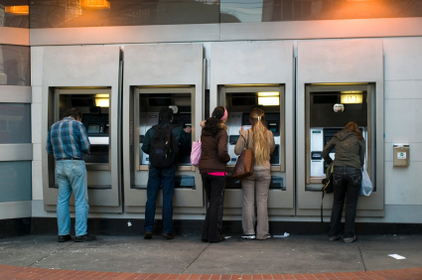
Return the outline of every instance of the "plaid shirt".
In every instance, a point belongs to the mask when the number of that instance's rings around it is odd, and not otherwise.
[[[47,146],[47,152],[50,154],[54,154],[55,159],[73,158],[82,159],[84,158],[84,154],[88,154],[90,151],[90,144],[84,125],[80,122],[73,119],[74,118],[66,117],[52,125],[48,133]]]

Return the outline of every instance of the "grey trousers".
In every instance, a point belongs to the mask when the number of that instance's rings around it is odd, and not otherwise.
[[[242,207],[242,223],[243,233],[249,235],[256,234],[256,239],[265,239],[269,234],[268,210],[267,207],[269,188],[271,178],[270,169],[254,170],[254,174],[241,180],[243,194]],[[255,214],[255,200],[256,202],[256,217]],[[256,233],[255,230],[255,221],[256,223]]]

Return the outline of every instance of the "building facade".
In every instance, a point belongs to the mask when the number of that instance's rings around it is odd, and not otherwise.
[[[90,212],[93,230],[115,232],[108,224],[126,225],[129,220],[138,226],[121,231],[135,234],[140,232],[146,199],[146,183],[148,176],[148,157],[140,149],[146,130],[157,122],[157,113],[163,105],[175,108],[175,122],[181,126],[192,126],[192,141],[199,139],[201,122],[219,104],[229,110],[228,126],[230,162],[229,172],[237,161],[233,149],[240,126],[248,127],[248,114],[253,106],[262,106],[267,115],[268,125],[275,137],[277,148],[271,159],[272,178],[269,199],[269,212],[272,232],[291,229],[324,230],[327,224],[320,224],[321,217],[328,222],[333,195],[326,196],[321,206],[321,181],[324,176],[324,164],[320,156],[324,144],[350,120],[356,121],[363,131],[367,146],[365,165],[375,188],[371,196],[359,198],[357,223],[369,233],[378,227],[384,230],[414,232],[422,221],[422,191],[419,186],[421,165],[422,136],[418,130],[422,83],[422,1],[283,0],[267,1],[186,1],[182,2],[100,1],[105,6],[89,6],[89,1],[22,1],[22,6],[29,5],[29,16],[11,13],[11,4],[0,0],[0,15],[3,25],[0,29],[0,92],[1,128],[0,221],[4,235],[28,233],[54,232],[57,188],[54,177],[54,160],[46,153],[45,144],[49,126],[61,118],[67,107],[78,107],[84,114],[84,123],[93,145],[92,152],[87,158]],[[176,223],[179,233],[203,221],[205,202],[199,171],[189,163],[189,149],[180,152],[174,201]],[[234,230],[238,230],[241,218],[241,190],[239,182],[228,177],[225,199],[224,221]]]

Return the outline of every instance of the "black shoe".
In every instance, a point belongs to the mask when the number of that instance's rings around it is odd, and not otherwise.
[[[72,239],[70,235],[69,234],[67,235],[59,235],[58,238],[58,242],[63,242],[70,241]]]
[[[227,239],[223,236],[221,236],[219,240],[215,241],[208,241],[211,243],[215,243],[223,241],[224,241]]]
[[[144,239],[152,239],[152,233],[150,232],[146,232],[144,236]]]
[[[167,239],[168,240],[176,238],[175,237],[173,233],[164,233],[161,235]]]
[[[333,242],[331,241],[335,241],[341,238],[341,235],[337,235],[329,237],[328,236],[328,241]]]
[[[75,238],[75,242],[84,242],[96,240],[96,236],[94,235],[90,235],[86,234],[81,236],[76,236]]]

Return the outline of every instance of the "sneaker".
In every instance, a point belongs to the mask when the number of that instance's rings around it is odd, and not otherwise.
[[[355,234],[353,237],[349,237],[343,238],[343,242],[346,243],[351,243],[357,240],[357,238]]]
[[[96,236],[94,235],[90,235],[86,234],[81,236],[76,236],[75,238],[75,242],[84,242],[96,240]]]
[[[144,239],[152,239],[152,233],[150,232],[146,232],[144,236]]]
[[[270,239],[272,236],[269,234],[265,235],[264,237],[260,238],[255,238],[258,240],[263,240]]]
[[[249,234],[251,235],[244,234],[240,237],[243,239],[253,240],[257,238],[256,237],[255,234]]]

